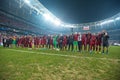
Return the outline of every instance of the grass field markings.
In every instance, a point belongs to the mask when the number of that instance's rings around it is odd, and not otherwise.
[[[54,54],[50,53],[52,54],[48,53],[44,52],[45,53],[41,52],[37,52],[29,51],[21,50],[9,49],[5,49],[8,50],[20,52],[31,53],[41,54],[44,55],[57,56],[66,57],[77,58],[81,58],[86,59],[84,58],[89,59],[104,60],[115,61],[120,61],[120,59],[115,59],[105,58],[101,58],[89,57],[84,57],[80,56],[82,57],[78,56],[69,55],[59,54]]]

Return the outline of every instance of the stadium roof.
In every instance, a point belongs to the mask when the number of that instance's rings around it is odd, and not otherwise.
[[[39,0],[45,7],[55,15],[61,20],[64,22],[69,23],[76,24],[81,23],[85,23],[99,21],[113,16],[114,15],[115,15],[120,12],[120,0]]]
[[[112,11],[110,14],[114,12],[116,12],[114,13],[118,15],[116,15],[111,17],[103,20],[93,22],[85,23],[75,24],[63,22],[65,21],[59,18],[61,17],[58,18],[58,15],[57,17],[49,10],[47,10],[49,9],[45,7],[48,5],[44,5],[39,1],[43,1],[44,0],[24,0],[24,4],[25,2],[33,11],[33,9],[36,10],[38,15],[40,14],[44,16],[43,17],[47,20],[49,21],[47,22],[52,22],[53,23],[57,26],[70,27],[70,28],[73,27],[78,27],[86,25],[92,26],[97,25],[103,25],[108,23],[113,22],[117,19],[118,20],[120,16],[120,13],[119,13],[117,12],[119,11],[120,12],[119,5],[117,8],[118,10]],[[104,4],[105,9],[107,7],[109,6],[106,4]],[[74,12],[73,13],[77,13],[72,9],[70,10]],[[96,12],[96,10],[93,15],[93,17],[95,13],[96,15],[98,12]],[[54,6],[55,8],[54,3],[55,2],[50,2],[53,3],[52,6]],[[48,2],[45,0],[44,1],[46,1],[46,4],[49,3],[50,0]],[[88,14],[87,12],[88,15],[86,16],[90,16],[89,12]],[[112,1],[113,0],[109,1],[109,3],[112,2]],[[111,11],[111,7],[112,8],[111,6],[109,11]],[[70,1],[67,3],[71,3],[71,1]],[[95,1],[96,3],[97,5],[98,3],[96,1]],[[67,15],[71,15],[71,13],[69,14]],[[73,15],[71,16],[75,16],[77,15]],[[58,0],[57,0],[58,2],[60,1]],[[64,1],[66,2],[68,0]],[[77,2],[80,3],[80,1]],[[87,0],[86,4],[88,2]],[[93,3],[94,0],[92,1]],[[80,5],[79,7],[81,7]],[[96,7],[95,5],[94,7]],[[101,14],[97,14],[99,15]],[[79,17],[78,15],[77,17]],[[105,17],[105,14],[104,15]],[[93,19],[94,21],[94,18]]]
[[[73,9],[69,10],[73,13],[68,13],[68,15],[65,16],[72,16],[72,17],[68,17],[71,19],[65,18],[67,17],[59,15],[60,14],[65,14],[61,9],[57,9],[57,7],[55,3],[56,2],[57,2],[62,5],[63,5],[63,8],[62,9],[67,11],[66,7],[65,9],[64,7],[65,3],[67,2],[72,4],[71,2],[75,3],[74,2],[73,0],[66,0],[63,2],[62,2],[63,0],[55,0],[53,3],[53,0],[14,0],[10,1],[6,0],[3,0],[0,4],[0,9],[4,11],[14,15],[18,17],[19,18],[24,19],[24,20],[29,22],[42,29],[50,29],[50,28],[54,30],[58,30],[57,31],[61,29],[62,30],[66,28],[73,28],[77,27],[77,28],[85,26],[92,26],[108,24],[109,23],[120,20],[120,16],[119,9],[120,11],[119,7],[120,5],[116,7],[115,11],[111,11],[112,10],[111,6],[110,8],[111,13],[108,14],[112,14],[110,15],[112,16],[104,14],[102,15],[105,16],[103,19],[97,21],[95,20],[96,21],[91,22],[92,20],[90,22],[86,23],[80,23],[85,19],[88,20],[86,18],[88,15],[88,19],[89,18],[91,14],[86,12],[87,16],[82,16],[82,17],[80,17],[81,15],[79,14],[83,12],[82,11],[76,15],[76,13]],[[70,19],[73,20],[73,21],[78,19],[71,18],[73,17],[77,17],[79,18],[78,22],[79,20],[79,23],[74,22],[76,23],[69,22]],[[50,5],[48,4],[52,3],[51,6],[52,7],[53,7],[58,10],[59,13],[56,16],[56,10],[51,10]],[[81,0],[77,1],[78,0],[75,0],[76,4],[81,2]],[[74,7],[75,5],[71,5],[67,4],[66,5],[70,7]],[[76,5],[79,12],[79,8],[82,6]],[[109,6],[110,5],[104,5],[105,8]],[[95,12],[93,15],[93,16],[98,13],[99,12]],[[89,2],[89,0],[87,1],[85,0],[86,4],[85,5]],[[111,3],[112,0],[109,1],[111,2],[105,2],[107,3]],[[65,20],[62,19],[62,17],[64,17],[65,19]],[[106,16],[111,16],[110,17],[106,18],[105,17],[108,17]],[[97,1],[94,2],[94,0],[90,3],[95,2],[94,3]],[[94,20],[94,18],[95,17],[90,18],[93,19]],[[96,16],[95,18],[98,19]],[[114,1],[118,2],[115,0],[114,0]],[[71,14],[74,13],[74,15]],[[67,19],[69,20],[65,21]],[[103,0],[99,0],[101,1]],[[106,1],[108,0],[104,0]],[[100,9],[99,11],[101,11]],[[98,15],[100,15],[99,13]],[[83,19],[82,18],[83,17],[84,19]],[[119,2],[118,3],[119,5]],[[89,6],[88,7],[89,9]],[[116,10],[117,9],[119,10]]]

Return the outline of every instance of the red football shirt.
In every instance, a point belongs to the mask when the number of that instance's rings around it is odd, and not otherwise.
[[[74,41],[78,41],[78,34],[74,34]]]

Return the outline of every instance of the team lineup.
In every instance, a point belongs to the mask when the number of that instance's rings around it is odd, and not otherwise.
[[[120,80],[120,0],[0,0],[0,80]]]
[[[21,35],[13,36],[6,36],[4,35],[2,40],[3,44],[3,47],[12,47],[12,45],[16,45],[16,47],[20,47],[25,48],[23,47],[32,48],[45,48],[58,50],[62,51],[66,50],[64,51],[71,51],[76,52],[76,51],[80,52],[89,51],[91,53],[95,52],[96,53],[108,53],[108,48],[109,44],[108,41],[109,37],[108,33],[104,30],[102,32],[94,33],[86,32],[88,33],[84,32],[82,35],[80,32],[75,32],[74,34],[68,35],[61,35],[63,34],[57,35],[52,35],[36,36],[22,36],[24,35],[20,36]]]

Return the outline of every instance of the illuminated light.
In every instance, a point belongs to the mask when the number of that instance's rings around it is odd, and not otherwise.
[[[69,27],[73,28],[75,26],[72,25]]]
[[[43,16],[44,16],[46,20],[51,20],[52,21],[53,20],[51,16],[48,14],[43,14]]]
[[[43,14],[44,18],[47,20],[48,20],[54,24],[58,26],[59,25],[61,24],[61,21],[57,19],[55,19],[51,16],[48,14]]]
[[[61,23],[61,21],[59,20],[55,20],[54,23],[55,25],[59,26]]]
[[[71,28],[75,27],[73,25],[69,25],[70,29]]]
[[[29,4],[30,2],[30,0],[24,0],[25,3]]]
[[[62,23],[61,26],[65,27],[64,23],[63,25]]]
[[[120,20],[120,17],[118,17],[114,20]]]
[[[70,28],[74,28],[75,26],[68,24],[69,25],[64,25],[64,27]]]
[[[109,20],[102,22],[101,25],[107,24],[113,22],[115,20]]]

